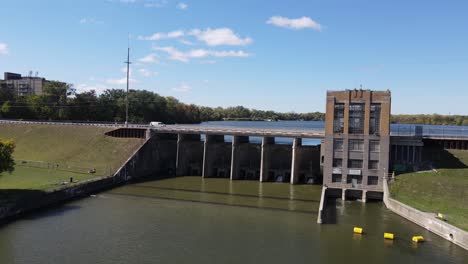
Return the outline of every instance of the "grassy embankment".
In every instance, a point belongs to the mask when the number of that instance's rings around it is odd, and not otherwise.
[[[437,168],[437,171],[431,171],[416,173],[408,173],[397,176],[397,180],[389,187],[393,198],[413,207],[425,212],[442,213],[446,216],[447,222],[462,229],[468,231],[468,150],[449,150],[435,149],[429,153],[429,158],[433,161],[433,165]]]
[[[128,139],[107,137],[103,134],[112,128],[77,126],[35,125],[11,124],[0,124],[0,138],[15,140],[16,148],[13,155],[16,162],[15,170],[12,174],[4,173],[0,174],[0,198],[6,194],[14,194],[16,190],[37,190],[42,191],[62,188],[69,185],[59,185],[60,182],[69,181],[70,177],[79,183],[81,181],[105,175],[109,175],[120,167],[123,163],[136,149],[142,143],[144,139]],[[90,168],[96,168],[96,174],[87,173]]]

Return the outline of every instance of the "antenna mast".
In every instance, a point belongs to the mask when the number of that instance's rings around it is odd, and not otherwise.
[[[129,104],[128,98],[129,88],[129,67],[131,63],[129,57],[130,52],[130,48],[128,44],[127,62],[126,60],[124,63],[127,64],[127,71],[126,88],[126,96],[125,100],[126,106],[125,126],[127,127],[128,126]]]

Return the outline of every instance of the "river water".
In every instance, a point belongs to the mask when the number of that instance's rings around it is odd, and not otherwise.
[[[292,185],[281,183],[260,183],[256,181],[230,181],[226,179],[203,179],[199,177],[183,177],[161,180],[154,180],[128,185],[36,213],[0,227],[0,263],[70,263],[96,263],[100,264],[123,263],[327,263],[467,263],[468,252],[388,211],[381,202],[363,204],[356,201],[336,201],[335,217],[333,223],[318,225],[316,221],[321,187],[313,185]],[[411,235],[423,235],[427,241],[422,244],[411,243]],[[393,232],[397,238],[393,241],[384,241],[383,232]],[[365,235],[354,235],[352,231],[354,226],[364,227]]]

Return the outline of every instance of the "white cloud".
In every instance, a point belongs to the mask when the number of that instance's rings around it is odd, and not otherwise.
[[[106,82],[107,84],[116,85],[125,85],[127,80],[125,76],[124,78],[118,79],[107,79]],[[140,83],[136,80],[131,78],[129,78],[129,83],[131,84],[135,84]]]
[[[143,68],[138,70],[139,74],[145,77],[149,77],[158,75],[159,73],[160,72],[153,71],[146,69]]]
[[[77,93],[88,92],[92,90],[94,90],[97,94],[101,94],[102,93],[109,88],[108,86],[101,84],[95,84],[91,85],[84,83],[80,84],[79,83],[76,87],[76,91]]]
[[[127,66],[123,67],[120,69],[122,73],[126,74],[127,72],[127,67],[125,67]],[[129,74],[129,76],[132,76],[133,71],[130,67]]]
[[[9,53],[8,46],[6,43],[0,43],[0,55],[5,55]]]
[[[150,8],[154,7],[155,8],[160,8],[166,6],[168,2],[167,0],[145,0],[144,3],[144,7]]]
[[[195,36],[199,40],[204,42],[209,46],[232,45],[232,46],[247,45],[252,42],[252,39],[248,37],[244,38],[239,37],[238,35],[234,33],[232,29],[228,28],[223,28],[213,29],[209,28],[204,30],[196,29],[192,30],[189,34]]]
[[[185,45],[187,45],[192,46],[196,44],[192,42],[184,39],[180,39],[179,42]]]
[[[153,49],[160,51],[166,52],[171,60],[174,60],[184,62],[188,62],[192,58],[198,59],[212,57],[248,57],[252,55],[243,51],[232,51],[234,50],[226,51],[220,51],[200,49],[196,49],[183,52],[173,47],[153,47]]]
[[[105,23],[104,22],[96,19],[94,18],[88,17],[84,17],[79,20],[80,25],[81,24],[97,24],[101,25]]]
[[[183,82],[178,85],[178,86],[173,88],[172,90],[178,92],[190,92],[192,89],[192,87],[186,83],[184,82]]]
[[[144,63],[157,63],[158,61],[156,60],[157,56],[157,54],[153,53],[152,53],[148,55],[139,59],[138,61]]]
[[[170,59],[184,62],[188,62],[189,59],[188,59],[187,55],[182,52],[178,50],[173,47],[153,47],[153,49],[166,52],[169,56]]]
[[[204,60],[199,62],[201,63],[199,64],[215,64],[216,62],[216,60]]]
[[[269,18],[267,22],[266,23],[280,27],[297,30],[308,28],[315,30],[320,31],[322,30],[322,26],[318,23],[310,18],[305,16],[300,18],[292,19],[280,16],[274,16],[270,18]]]
[[[189,7],[188,6],[186,3],[180,2],[182,3],[178,3],[177,8],[181,10],[185,10]]]
[[[152,41],[165,39],[169,39],[182,37],[185,35],[183,31],[179,30],[175,31],[174,31],[167,33],[154,33],[153,35],[149,36],[139,36],[138,39],[141,40],[148,40]]]
[[[115,2],[125,4],[141,4],[145,7],[150,8],[160,8],[166,6],[168,2],[167,0],[107,0],[110,2]]]

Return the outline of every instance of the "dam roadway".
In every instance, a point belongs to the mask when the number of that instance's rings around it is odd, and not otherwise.
[[[130,123],[126,125],[124,123],[108,122],[63,121],[46,121],[1,119],[0,124],[30,124],[55,125],[88,126],[106,127],[118,129],[120,128],[137,129],[150,129],[156,133],[191,134],[223,135],[242,136],[269,137],[301,138],[320,139],[325,138],[324,128],[304,129],[288,129],[268,128],[232,126],[225,126],[221,125],[211,126],[184,124],[168,125],[155,127],[148,124],[144,124]],[[468,130],[466,127],[427,125],[419,125],[391,124],[391,138],[398,138],[419,137],[423,139],[433,140],[442,143],[451,148],[451,145],[457,147],[464,148],[468,147]]]

